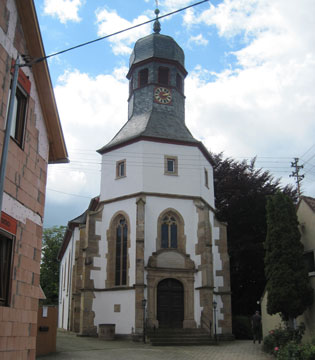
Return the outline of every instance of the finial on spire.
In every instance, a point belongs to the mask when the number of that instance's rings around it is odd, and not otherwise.
[[[158,0],[155,0],[156,4],[155,15],[156,13],[156,19],[154,23],[153,29],[155,33],[160,33],[161,29],[161,27],[160,23],[158,19],[158,16],[160,12],[158,8]]]

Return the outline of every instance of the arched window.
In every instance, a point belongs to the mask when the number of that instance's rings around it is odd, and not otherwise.
[[[143,69],[139,72],[138,87],[140,87],[144,86],[148,84],[148,68],[144,68],[146,69]]]
[[[128,277],[130,263],[128,255],[128,250],[130,247],[130,221],[128,215],[121,211],[120,211],[113,216],[108,229],[106,233],[107,235],[108,250],[106,255],[107,263],[106,267],[107,275],[105,283],[106,288],[111,288],[117,286],[128,286],[129,282],[129,275]]]
[[[175,216],[169,213],[164,216],[162,220],[161,227],[161,248],[177,248],[177,229],[178,225]]]
[[[158,72],[158,83],[164,85],[168,85],[169,83],[169,68],[165,67],[159,67]]]
[[[115,265],[115,285],[127,285],[127,238],[128,230],[126,221],[124,217],[121,217],[118,222],[116,228],[116,242]]]
[[[183,253],[187,252],[186,251],[186,237],[184,231],[184,220],[181,214],[176,210],[172,208],[168,208],[163,211],[159,216],[157,220],[157,228],[156,251],[170,249],[175,249]]]

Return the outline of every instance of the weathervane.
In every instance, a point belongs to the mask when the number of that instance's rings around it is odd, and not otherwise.
[[[156,13],[156,19],[154,23],[153,29],[155,33],[160,33],[161,29],[161,26],[159,20],[158,21],[158,16],[160,12],[158,8],[159,4],[158,5],[158,0],[155,0],[156,4],[155,15]]]

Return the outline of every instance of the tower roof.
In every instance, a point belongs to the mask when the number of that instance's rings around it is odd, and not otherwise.
[[[177,117],[169,115],[165,118],[165,113],[156,110],[140,114],[133,115],[129,120],[109,143],[97,151],[101,153],[107,152],[110,148],[115,148],[127,142],[132,142],[136,139],[155,139],[158,141],[178,142],[196,144],[200,143],[192,135],[184,123]]]
[[[158,33],[154,33],[140,39],[136,42],[132,53],[129,62],[130,68],[134,65],[150,58],[155,58],[166,59],[170,61],[174,61],[179,63],[183,68],[185,58],[183,50],[181,48],[171,36],[163,35]]]
[[[140,107],[132,111],[130,118],[110,142],[97,151],[101,154],[106,153],[120,147],[142,140],[171,143],[198,147],[203,152],[207,159],[211,162],[210,155],[202,143],[194,138],[185,124],[184,116],[184,112],[179,111],[175,105],[172,112],[160,105],[156,106],[152,102],[152,109],[144,111]],[[135,44],[134,49],[130,57],[130,68],[127,76],[132,82],[132,75],[137,67],[143,63],[152,62],[167,62],[176,65],[185,77],[187,73],[184,67],[184,52],[172,37],[160,34],[156,32],[138,40]],[[153,96],[153,89],[154,83],[146,85],[150,95]],[[184,107],[184,101],[180,105]],[[143,101],[146,101],[144,96]]]

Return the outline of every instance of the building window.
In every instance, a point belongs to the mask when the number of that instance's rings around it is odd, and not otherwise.
[[[164,173],[167,175],[178,175],[178,158],[174,156],[169,156],[165,155],[164,160]]]
[[[159,67],[158,72],[158,83],[164,85],[168,85],[169,83],[169,68],[165,67]]]
[[[186,253],[186,238],[184,228],[184,220],[180,213],[176,210],[172,208],[166,208],[159,216],[157,222],[156,251],[168,249],[175,249],[183,254]]]
[[[208,173],[207,169],[204,169],[205,182],[205,186],[208,188],[209,188],[209,184]]]
[[[27,98],[23,91],[17,87],[16,92],[13,110],[12,121],[10,132],[11,137],[17,142],[20,147],[22,147],[23,143],[25,123],[25,119],[27,102]],[[9,101],[8,103],[8,109],[9,107]],[[11,92],[10,95],[11,97]]]
[[[107,244],[108,248],[106,256],[107,260],[107,264],[106,268],[107,276],[105,283],[106,288],[112,288],[116,286],[125,286],[129,284],[128,271],[130,265],[130,261],[128,255],[128,250],[130,247],[130,221],[128,215],[121,211],[120,211],[113,216],[107,231]]]
[[[176,78],[176,85],[177,89],[181,92],[183,92],[183,81],[181,76],[177,73]]]
[[[116,229],[116,242],[115,265],[115,285],[127,285],[127,238],[128,230],[126,221],[124,217],[121,217],[118,222]]]
[[[315,251],[310,251],[303,254],[303,259],[308,272],[315,272],[314,252]]]
[[[10,298],[12,278],[12,273],[13,253],[14,237],[9,237],[5,236],[0,232],[0,306],[10,306]]]
[[[172,248],[176,249],[177,247],[177,222],[175,216],[171,214],[167,214],[163,217],[161,227],[161,248]]]
[[[148,69],[146,68],[144,69],[143,69],[139,72],[139,76],[138,87],[140,87],[144,86],[148,84]]]
[[[116,179],[121,178],[126,176],[126,160],[121,160],[116,163]]]

